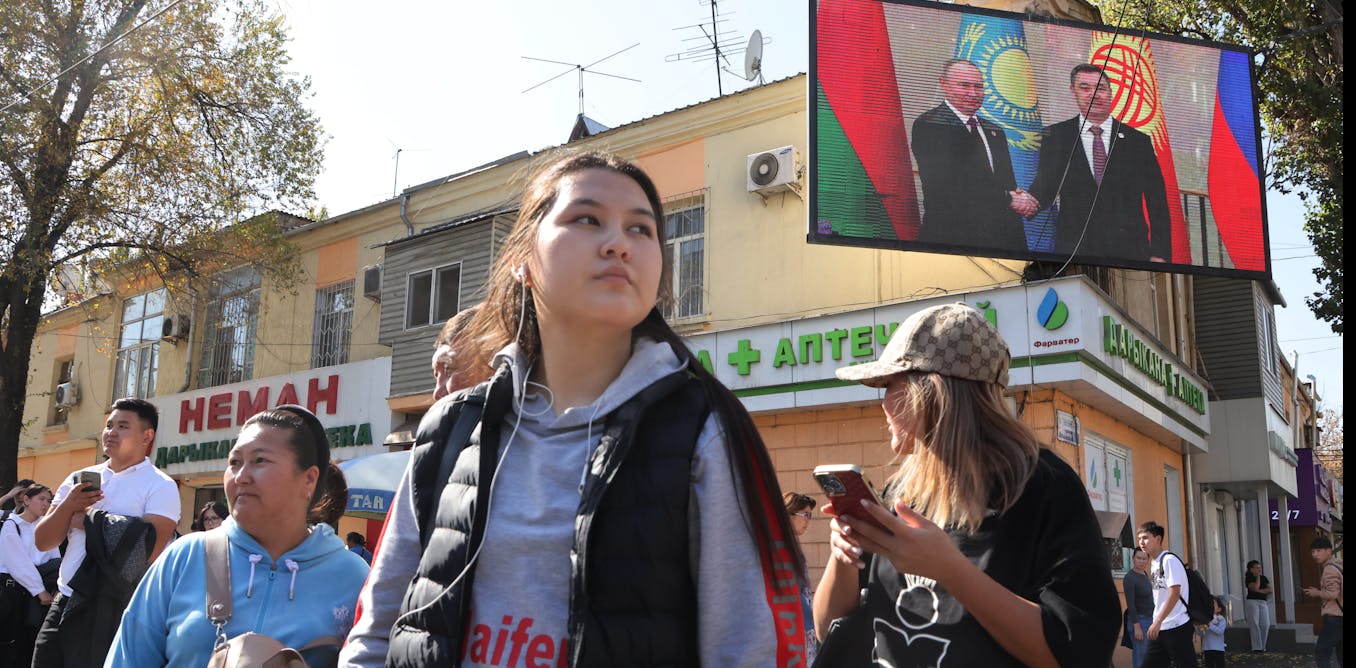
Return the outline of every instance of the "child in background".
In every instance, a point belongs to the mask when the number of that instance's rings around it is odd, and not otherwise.
[[[1216,595],[1213,599],[1214,615],[1209,623],[1200,627],[1203,638],[1201,647],[1203,652],[1205,668],[1222,668],[1226,665],[1225,660],[1225,645],[1224,634],[1228,624],[1225,615],[1225,609],[1222,597]]]

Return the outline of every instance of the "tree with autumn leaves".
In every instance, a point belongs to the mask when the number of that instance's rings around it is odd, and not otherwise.
[[[256,215],[273,209],[307,211],[321,162],[321,132],[317,118],[304,105],[310,81],[287,72],[286,34],[282,19],[257,0],[8,0],[0,4],[0,230],[0,482],[14,481],[33,341],[56,275],[84,276],[121,269],[157,273],[165,284],[188,285],[204,272],[248,262],[268,267],[281,267],[290,253],[274,216]],[[85,286],[86,293],[108,290],[108,279]]]

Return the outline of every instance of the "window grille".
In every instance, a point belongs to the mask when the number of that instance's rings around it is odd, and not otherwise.
[[[352,328],[352,318],[354,302],[354,280],[345,282],[318,289],[316,295],[311,363],[312,368],[344,364],[348,362]]]
[[[252,379],[255,342],[257,331],[261,276],[257,268],[243,267],[220,276],[209,292],[210,300],[207,305],[203,330],[202,352],[197,385],[202,388],[248,380]]]
[[[706,208],[706,190],[702,189],[670,197],[664,201],[665,255],[671,263],[673,302],[664,306],[665,317],[671,319],[681,319],[697,317],[705,314],[704,293],[705,255],[704,251]]]

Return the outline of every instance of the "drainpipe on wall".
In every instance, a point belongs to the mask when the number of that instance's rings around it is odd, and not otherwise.
[[[1191,456],[1187,454],[1183,458],[1186,492],[1183,496],[1186,504],[1186,524],[1188,531],[1187,539],[1190,544],[1190,559],[1193,568],[1200,570],[1203,564],[1200,545],[1196,514],[1196,495],[1200,492],[1195,487]]]
[[[402,193],[399,210],[399,217],[404,224],[407,230],[407,236],[413,236],[414,232],[413,224],[412,223],[407,216],[407,209],[410,195],[408,192]]]
[[[194,337],[192,330],[187,337],[187,346],[186,353],[184,382],[177,392],[182,393],[187,391],[191,385],[193,366]]]

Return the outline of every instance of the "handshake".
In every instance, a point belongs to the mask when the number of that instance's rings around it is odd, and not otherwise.
[[[1029,193],[1022,188],[1018,188],[1008,193],[1010,198],[1010,207],[1023,218],[1030,218],[1038,213],[1041,207],[1039,202]]]

